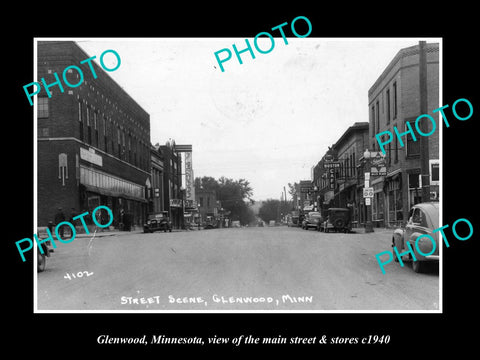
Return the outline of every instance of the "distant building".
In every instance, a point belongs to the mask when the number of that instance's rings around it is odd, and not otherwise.
[[[217,200],[215,190],[208,190],[200,188],[197,188],[195,192],[197,206],[199,214],[201,221],[205,221],[208,216],[219,216],[221,208],[220,204]]]
[[[82,69],[84,80],[78,87],[73,88],[65,87],[63,94],[57,85],[50,86],[51,98],[43,91],[37,96],[38,134],[37,172],[38,226],[45,226],[54,219],[54,215],[58,207],[62,207],[67,219],[86,211],[90,212],[99,205],[106,205],[113,211],[115,227],[123,224],[122,213],[128,214],[132,225],[142,225],[146,217],[147,209],[146,188],[150,186],[150,116],[138,103],[99,66],[95,62],[91,63],[98,77],[94,79],[87,63],[79,64],[84,60],[90,58],[74,41],[38,41],[38,79],[45,78],[46,84],[54,84],[56,72],[61,77],[65,68],[74,65]],[[71,69],[65,74],[72,85],[78,82],[79,74]]]
[[[419,71],[419,45],[401,49],[395,56],[368,91],[369,120],[370,128],[368,150],[373,151],[380,151],[375,135],[383,131],[389,130],[394,133],[393,127],[396,126],[400,132],[406,131],[406,121],[410,122],[413,128],[416,118],[421,114],[420,110]],[[385,176],[381,176],[371,179],[371,185],[374,189],[375,194],[372,203],[373,221],[380,225],[396,225],[407,220],[407,216],[409,209],[413,204],[431,199],[422,199],[420,173],[420,141],[413,141],[412,135],[401,137],[406,146],[401,147],[396,136],[393,141],[386,146],[386,163],[388,172]],[[439,117],[438,113],[432,114],[433,110],[439,107],[439,43],[426,43],[428,105],[427,113],[433,116],[438,124]],[[429,144],[430,176],[430,190],[432,198],[438,198],[439,140],[438,125],[437,130],[428,138]]]

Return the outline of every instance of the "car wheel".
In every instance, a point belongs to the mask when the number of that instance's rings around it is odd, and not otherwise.
[[[422,273],[424,269],[425,264],[421,261],[412,261],[412,268],[414,272],[418,273]]]
[[[392,240],[392,245],[393,243],[392,249],[393,251],[393,247],[396,247],[398,249],[397,245],[398,245],[395,240],[395,237],[393,237]],[[394,262],[397,262],[398,264],[399,261],[397,257],[398,256],[394,256]]]
[[[339,218],[335,220],[334,225],[337,228],[343,228],[345,225],[345,223],[343,219],[341,218]]]
[[[38,272],[42,272],[45,270],[46,266],[46,258],[45,254],[41,254],[39,250],[37,248],[37,270]]]

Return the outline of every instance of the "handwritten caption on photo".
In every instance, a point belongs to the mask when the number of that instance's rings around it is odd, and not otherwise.
[[[122,296],[120,300],[122,305],[137,305],[160,304],[164,303],[172,305],[173,304],[201,304],[207,307],[210,304],[230,305],[237,304],[261,304],[261,303],[277,305],[284,304],[302,304],[313,303],[313,296],[295,296],[288,294],[283,294],[279,297],[267,296],[228,296],[213,294],[210,298],[199,296],[192,297],[167,295],[169,296],[163,299],[160,295],[145,297]]]

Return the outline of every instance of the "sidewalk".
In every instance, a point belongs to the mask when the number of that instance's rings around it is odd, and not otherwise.
[[[373,232],[384,233],[393,233],[394,229],[392,228],[379,227],[381,228],[374,227],[376,228],[373,228]],[[361,234],[365,234],[365,227],[358,227],[356,228],[352,228],[352,232],[354,233]]]
[[[87,238],[95,236],[95,237],[99,237],[116,236],[138,234],[143,234],[143,227],[135,227],[130,231],[122,231],[118,229],[112,228],[101,228],[94,225],[87,225],[89,233],[86,233],[84,227],[76,226],[76,234],[75,238]],[[38,227],[37,234],[41,237],[46,237],[46,227]],[[66,228],[64,234],[65,240],[69,239],[71,235],[70,229]],[[182,229],[172,229],[172,232],[176,232],[187,231]],[[55,237],[54,231],[52,231],[52,235]]]

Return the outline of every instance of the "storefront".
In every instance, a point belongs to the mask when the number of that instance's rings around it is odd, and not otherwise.
[[[402,188],[402,174],[401,169],[397,169],[386,177],[384,186],[386,195],[386,203],[385,205],[388,210],[388,225],[392,227],[399,226],[403,223],[404,219],[404,198]]]
[[[142,226],[146,219],[147,201],[145,198],[145,187],[105,173],[99,170],[80,165],[80,208],[81,212],[90,212],[98,206],[103,205],[109,207],[112,211],[114,218],[113,226],[117,227],[122,227],[126,224],[132,226]]]

